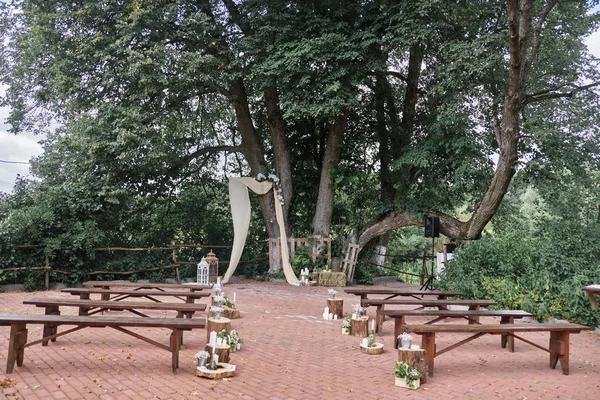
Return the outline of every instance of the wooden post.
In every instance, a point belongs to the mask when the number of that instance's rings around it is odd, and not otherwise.
[[[206,327],[207,333],[207,338],[206,342],[209,343],[210,339],[210,333],[213,331],[217,332],[217,334],[223,330],[223,329],[227,328],[227,330],[230,330],[230,324],[231,320],[227,318],[221,318],[217,320],[213,318],[208,318]]]
[[[351,324],[351,332],[352,336],[359,337],[367,337],[368,335],[368,317],[366,316],[362,316],[357,319],[353,318],[352,317]]]
[[[334,316],[337,315],[338,319],[342,319],[343,317],[343,299],[327,299],[328,309],[329,307],[329,312],[333,314]]]
[[[180,276],[179,265],[177,262],[177,250],[175,246],[176,243],[174,242],[173,241],[172,246],[173,246],[172,251],[173,264],[175,264],[176,275],[177,283],[180,284],[181,284],[181,280]]]
[[[407,363],[408,364],[414,363],[414,367],[422,374],[421,383],[422,384],[426,383],[427,371],[427,363],[426,350],[422,349],[418,350],[402,349],[401,347],[398,351],[398,361]]]
[[[45,257],[45,289],[48,290],[49,290],[49,286],[50,278],[49,274],[50,274],[49,260],[49,256],[47,254]]]
[[[230,347],[227,345],[224,345],[220,346],[215,346],[215,353],[218,357],[218,362],[221,363],[228,363],[230,359]],[[205,350],[209,352],[210,356],[209,361],[208,359],[209,364],[212,360],[213,349],[211,344],[207,343],[205,347]]]

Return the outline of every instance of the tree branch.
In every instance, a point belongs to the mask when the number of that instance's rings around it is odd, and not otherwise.
[[[590,84],[578,87],[576,87],[572,90],[568,92],[553,92],[549,91],[545,92],[538,92],[540,93],[525,96],[525,98],[522,103],[523,105],[546,100],[558,98],[572,98],[577,92],[589,89],[596,86],[600,86],[600,82],[595,82]]]
[[[210,146],[212,147],[207,147],[199,149],[188,155],[184,157],[180,160],[180,164],[187,164],[196,158],[202,155],[210,153],[214,153],[226,151],[233,152],[241,152],[241,146]]]
[[[396,71],[389,70],[388,69],[387,74],[396,78],[406,83],[408,83],[408,78],[401,74],[400,72]],[[420,95],[426,95],[426,92],[421,89],[417,88],[416,89],[417,93]]]
[[[558,0],[550,0],[549,2],[538,19],[534,29],[534,34],[532,48],[524,67],[524,74],[527,74],[531,68],[536,57],[539,51],[541,44],[541,38],[542,26],[546,20],[548,15],[552,9],[557,4]]]

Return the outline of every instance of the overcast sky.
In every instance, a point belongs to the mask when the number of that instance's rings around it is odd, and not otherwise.
[[[0,192],[12,192],[13,186],[18,173],[26,177],[29,173],[29,165],[20,163],[28,163],[31,158],[42,153],[42,149],[39,141],[44,138],[30,134],[21,134],[16,136],[7,132],[9,128],[5,121],[9,111],[7,107],[0,107]],[[600,58],[600,31],[597,31],[588,38],[587,42],[591,53]],[[0,92],[3,92],[4,87],[0,86]]]

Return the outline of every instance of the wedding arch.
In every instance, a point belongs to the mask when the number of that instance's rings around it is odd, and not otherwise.
[[[232,251],[229,265],[222,282],[227,283],[236,269],[242,254],[245,244],[250,224],[251,212],[251,207],[248,189],[259,195],[263,195],[272,190],[274,196],[276,216],[280,232],[281,253],[283,269],[286,279],[289,284],[299,286],[299,280],[295,275],[289,260],[289,254],[283,215],[282,205],[275,185],[270,181],[266,180],[260,181],[251,177],[234,177],[229,179],[229,193],[233,224],[234,232],[234,238]]]

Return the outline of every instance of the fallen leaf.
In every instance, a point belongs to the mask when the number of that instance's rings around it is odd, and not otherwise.
[[[16,385],[16,379],[12,378],[5,378],[7,379],[0,380],[0,387],[4,388],[8,388]]]

